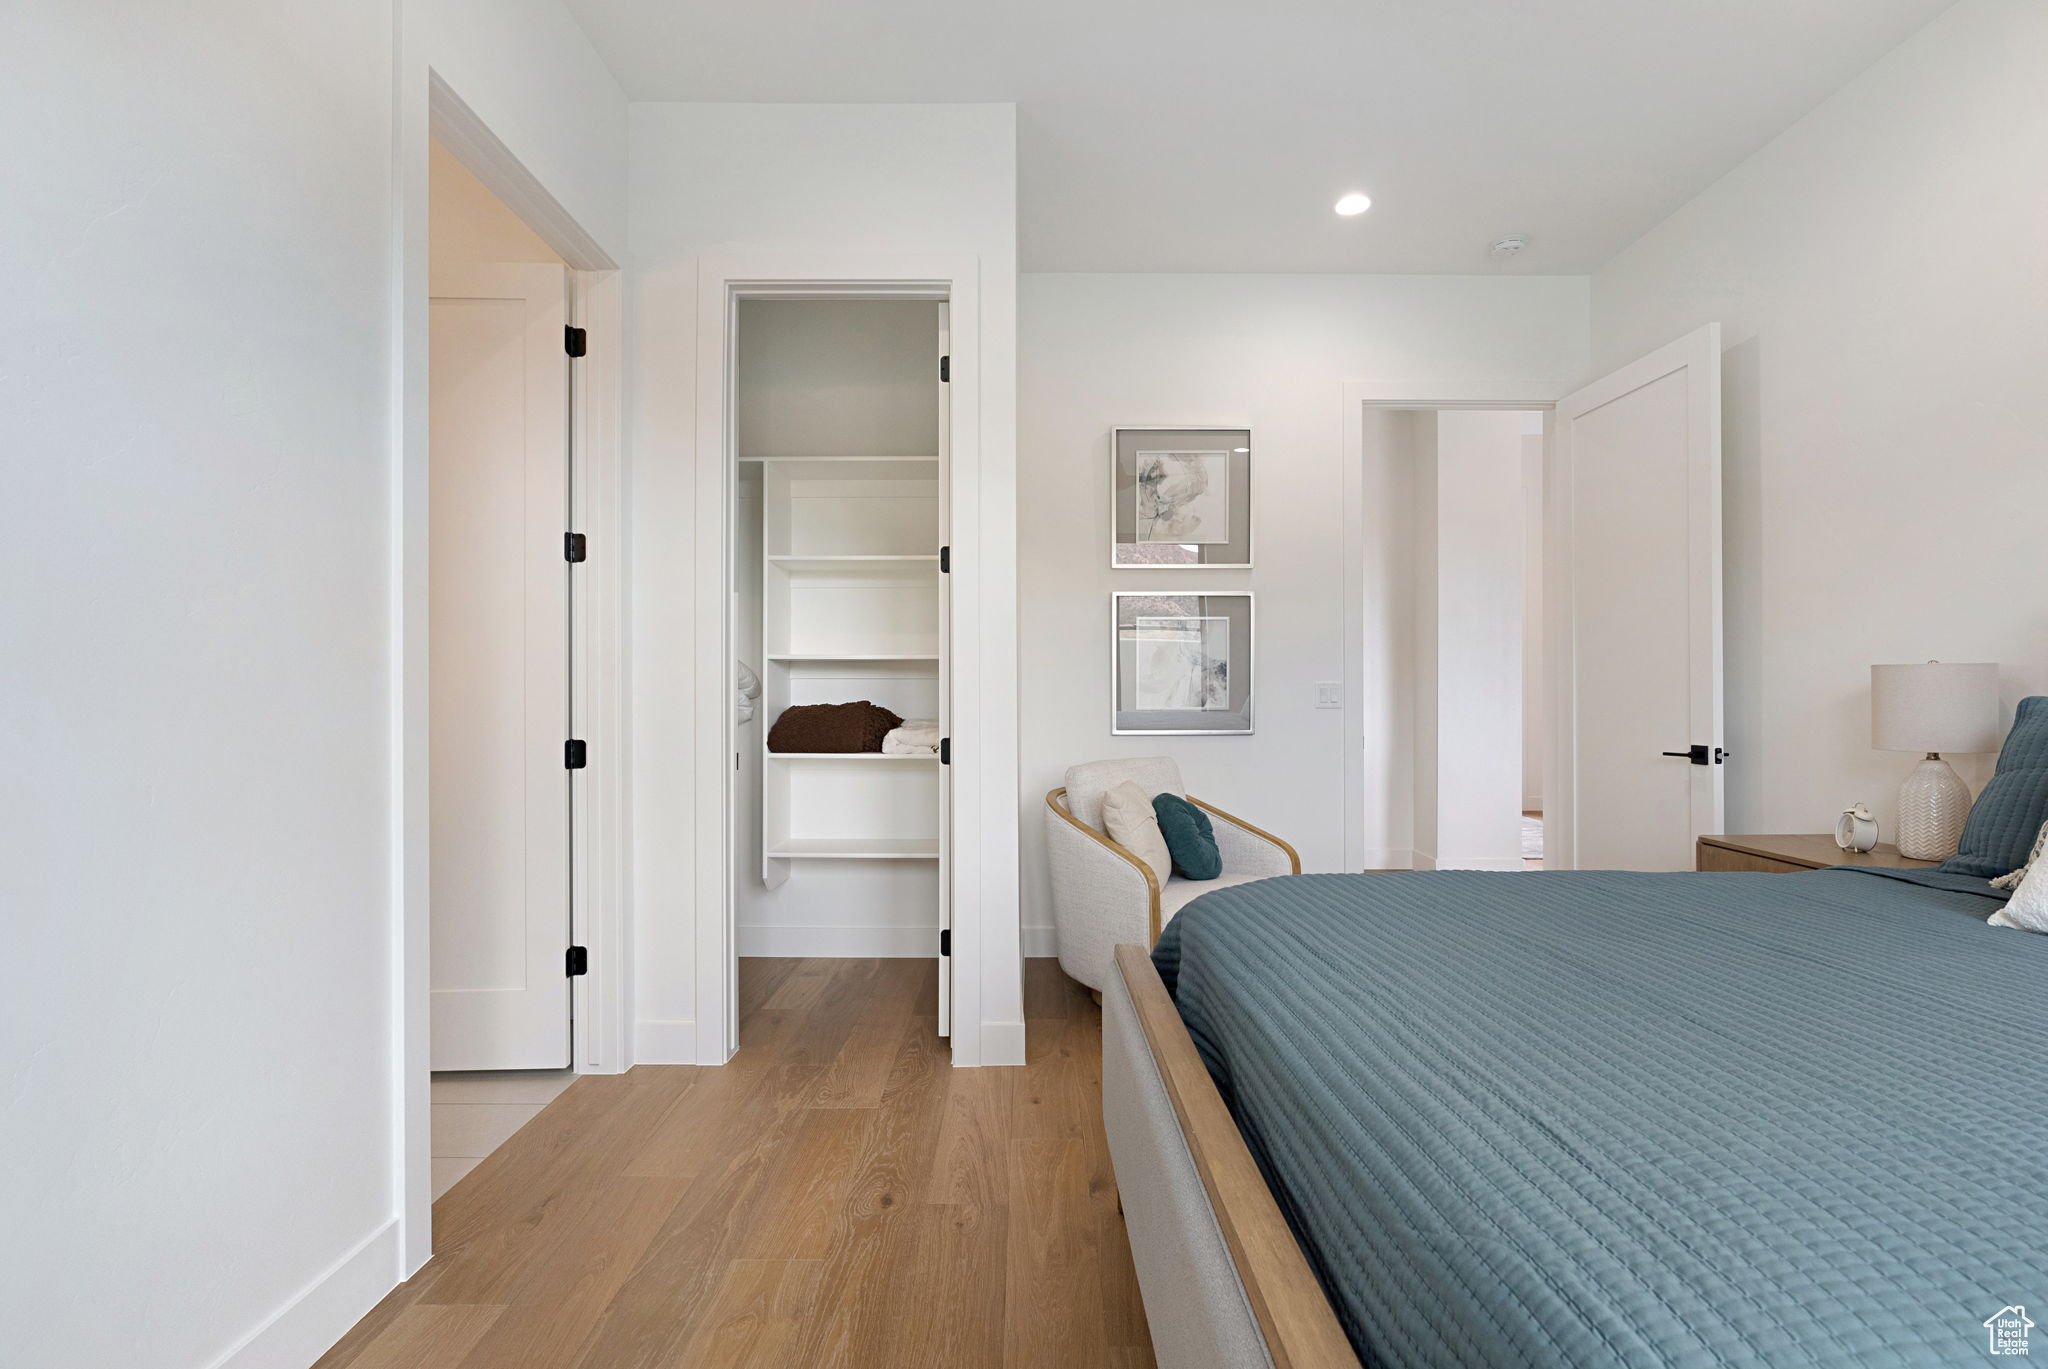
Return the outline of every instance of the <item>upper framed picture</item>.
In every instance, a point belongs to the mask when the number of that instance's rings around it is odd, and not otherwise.
[[[1251,434],[1248,429],[1168,428],[1116,428],[1112,435],[1112,566],[1120,568],[1247,568],[1251,566]]]

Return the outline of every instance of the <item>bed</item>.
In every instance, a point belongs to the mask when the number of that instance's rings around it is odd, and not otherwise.
[[[1984,1353],[1984,1319],[2043,1294],[2048,1272],[2048,939],[1983,924],[2005,896],[1976,877],[1847,870],[1794,875],[1579,873],[1294,876],[1241,885],[1198,898],[1169,925],[1152,954],[1122,946],[1105,1008],[1104,1116],[1158,1359],[1170,1369],[1262,1365],[1927,1365]]]

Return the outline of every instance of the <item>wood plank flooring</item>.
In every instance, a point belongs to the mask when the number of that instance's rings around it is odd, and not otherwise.
[[[1047,959],[1027,962],[1028,1063],[1024,1068],[952,1070],[935,1028],[935,982],[928,960],[742,960],[740,1053],[724,1068],[648,1066],[579,1080],[435,1203],[435,1257],[320,1360],[314,1369],[681,1369],[685,1366],[990,1369],[1136,1369],[1154,1363],[1100,1122],[1100,1010]]]

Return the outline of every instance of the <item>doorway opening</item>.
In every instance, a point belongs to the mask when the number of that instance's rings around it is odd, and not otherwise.
[[[735,301],[732,325],[732,676],[734,680],[731,893],[737,998],[743,1003],[870,997],[879,989],[913,1002],[940,1037],[950,1034],[950,414],[949,307],[944,299],[876,291],[850,296],[745,295]]]
[[[562,744],[571,736],[573,564],[565,559],[563,536],[571,525],[570,270],[565,260],[437,140],[429,147],[429,495],[428,568],[431,1089],[431,1197],[438,1198],[574,1079],[571,986],[573,796]]]
[[[579,1073],[625,1068],[623,895],[627,862],[622,508],[623,314],[618,265],[435,71],[425,71],[424,101],[403,111],[403,283],[393,579],[398,846],[393,1130],[401,1168],[401,1270],[409,1275],[432,1256],[435,1199]],[[514,659],[507,643],[530,627],[533,650]],[[570,770],[570,740],[579,741],[586,768]],[[488,1041],[499,1054],[461,1053]]]
[[[1364,869],[1532,870],[1543,866],[1545,719],[1542,616],[1544,411],[1539,408],[1367,408],[1361,438],[1363,519],[1377,530],[1358,592],[1367,612],[1363,715],[1369,722],[1362,768]]]
[[[1438,833],[1433,851],[1416,829],[1417,744],[1417,659],[1437,661],[1436,642],[1418,653],[1418,636],[1456,618],[1417,614],[1416,527],[1461,538],[1458,498],[1443,499],[1441,479],[1422,489],[1414,478],[1420,455],[1439,456],[1439,431],[1500,410],[1541,415],[1543,507],[1537,560],[1542,566],[1536,695],[1515,692],[1539,728],[1540,781],[1516,797],[1539,797],[1546,869],[1690,870],[1698,836],[1722,830],[1724,804],[1721,597],[1720,334],[1710,323],[1561,397],[1521,398],[1483,383],[1419,386],[1359,382],[1346,385],[1345,656],[1353,672],[1345,683],[1345,868],[1369,870],[1470,863]],[[1495,548],[1495,587],[1510,574]],[[1441,582],[1432,591],[1439,609],[1452,600]],[[1504,530],[1513,515],[1495,510]],[[1495,659],[1507,653],[1497,632]],[[1424,785],[1441,772],[1425,766]]]

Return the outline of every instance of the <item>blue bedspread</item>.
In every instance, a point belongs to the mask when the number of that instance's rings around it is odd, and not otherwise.
[[[1984,1320],[2012,1303],[2033,1307],[2048,1352],[2048,937],[1983,925],[1996,904],[1983,886],[1832,871],[1800,875],[1577,873],[1308,876],[1269,880],[1204,895],[1168,924],[1154,961],[1367,1365],[1955,1365],[1986,1355]]]

